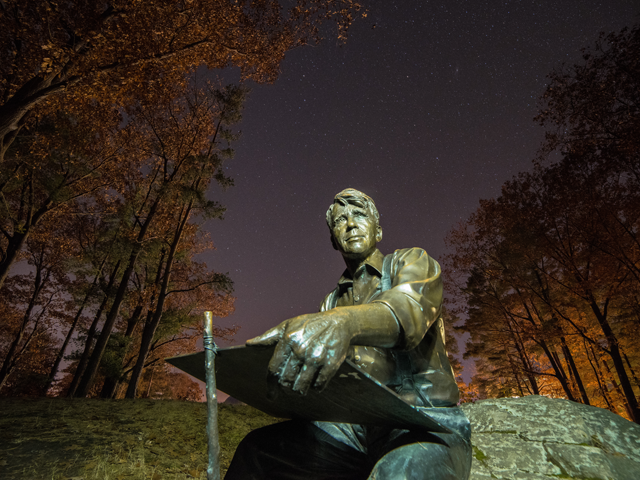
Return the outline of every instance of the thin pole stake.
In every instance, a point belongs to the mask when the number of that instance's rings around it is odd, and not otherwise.
[[[218,427],[218,409],[215,370],[215,357],[217,353],[217,346],[214,341],[213,336],[213,316],[211,311],[205,311],[204,334],[203,340],[205,352],[206,389],[208,422],[207,423],[208,447],[208,457],[207,480],[220,480],[220,449]]]

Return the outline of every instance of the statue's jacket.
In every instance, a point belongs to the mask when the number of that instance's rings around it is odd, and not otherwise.
[[[443,290],[440,265],[421,248],[398,249],[392,254],[385,256],[377,249],[351,277],[347,269],[342,275],[336,288],[326,296],[319,311],[326,311],[336,307],[381,303],[390,309],[398,323],[400,339],[392,349],[368,346],[351,346],[347,357],[361,369],[394,391],[410,404],[417,406],[442,424],[468,438],[470,432],[468,420],[457,406],[459,399],[459,391],[446,351],[443,319],[441,315]]]

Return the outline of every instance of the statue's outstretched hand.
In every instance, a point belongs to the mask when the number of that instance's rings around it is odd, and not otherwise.
[[[335,374],[346,357],[353,335],[349,328],[349,323],[346,315],[335,310],[331,311],[302,315],[285,321],[261,335],[247,341],[247,345],[270,345],[277,344],[269,366],[270,373],[277,377],[280,384],[302,394],[306,394],[311,386],[321,391]]]

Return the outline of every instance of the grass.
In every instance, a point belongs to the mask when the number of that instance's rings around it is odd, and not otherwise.
[[[0,478],[4,480],[19,479],[32,480],[119,480],[206,479],[207,453],[206,423],[207,419],[206,404],[164,400],[110,400],[42,398],[38,399],[23,399],[7,398],[0,400]],[[221,468],[223,477],[239,442],[250,430],[279,421],[248,406],[219,405],[219,426],[221,449]]]

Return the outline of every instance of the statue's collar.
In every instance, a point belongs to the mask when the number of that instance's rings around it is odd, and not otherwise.
[[[382,271],[383,267],[384,255],[377,248],[365,261],[359,270],[362,268],[368,268],[371,273],[377,275],[378,277],[382,277]],[[338,286],[339,285],[347,283],[349,284],[353,283],[353,279],[351,275],[346,268],[338,282]]]

